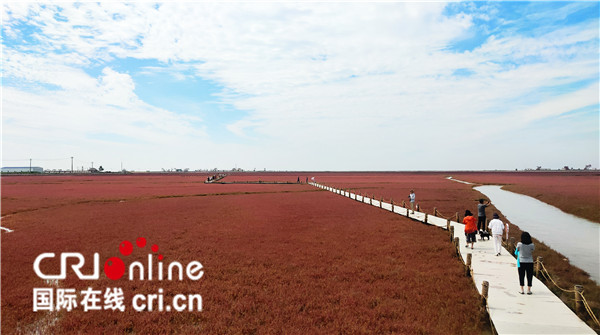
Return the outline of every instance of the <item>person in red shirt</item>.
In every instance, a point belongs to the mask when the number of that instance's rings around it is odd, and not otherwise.
[[[466,210],[465,215],[463,220],[463,224],[465,224],[465,228],[464,229],[467,241],[467,243],[466,247],[468,247],[468,244],[471,243],[471,249],[473,249],[474,242],[476,241],[476,237],[477,227],[476,220],[472,213],[468,210]]]

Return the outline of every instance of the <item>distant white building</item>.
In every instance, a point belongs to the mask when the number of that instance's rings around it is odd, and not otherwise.
[[[1,170],[2,173],[27,173],[32,172],[39,173],[43,173],[43,168],[41,167],[32,167],[26,166],[28,167],[2,167]]]

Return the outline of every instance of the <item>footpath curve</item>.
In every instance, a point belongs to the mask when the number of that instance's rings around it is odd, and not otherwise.
[[[450,226],[454,227],[454,236],[459,238],[460,254],[466,264],[467,253],[472,253],[471,266],[473,279],[480,294],[482,294],[482,283],[486,280],[489,284],[487,303],[488,312],[497,334],[597,334],[572,311],[537,278],[533,278],[532,289],[533,295],[521,295],[517,276],[516,259],[503,247],[501,256],[495,256],[492,240],[478,241],[473,250],[465,246],[464,224],[450,221]],[[447,230],[447,220],[439,217],[416,211],[409,213],[410,209],[377,200],[316,183],[311,181],[310,185],[350,198],[359,202],[372,205],[412,219],[442,228]]]

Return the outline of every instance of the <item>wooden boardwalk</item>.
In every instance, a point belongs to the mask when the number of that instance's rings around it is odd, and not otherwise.
[[[460,253],[466,263],[467,253],[472,253],[472,277],[481,295],[483,281],[487,281],[489,285],[488,297],[487,302],[489,315],[498,334],[597,334],[572,311],[540,281],[534,276],[532,286],[533,295],[521,295],[518,280],[516,264],[516,259],[503,248],[501,256],[494,256],[493,240],[477,241],[473,250],[465,247],[466,241],[464,233],[464,225],[451,220],[450,224],[454,227],[454,236],[459,238]],[[422,222],[427,218],[427,223],[436,226],[446,229],[448,220],[421,212],[407,213],[410,209],[406,209],[396,205],[393,209],[394,213]],[[315,183],[309,184],[355,200],[364,203],[390,211],[392,210],[392,204],[369,198]]]

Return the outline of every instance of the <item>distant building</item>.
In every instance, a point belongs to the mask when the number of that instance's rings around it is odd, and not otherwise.
[[[30,167],[26,166],[28,167],[2,167],[1,170],[2,173],[30,173],[28,172],[43,173],[43,171],[44,171],[42,167]]]

